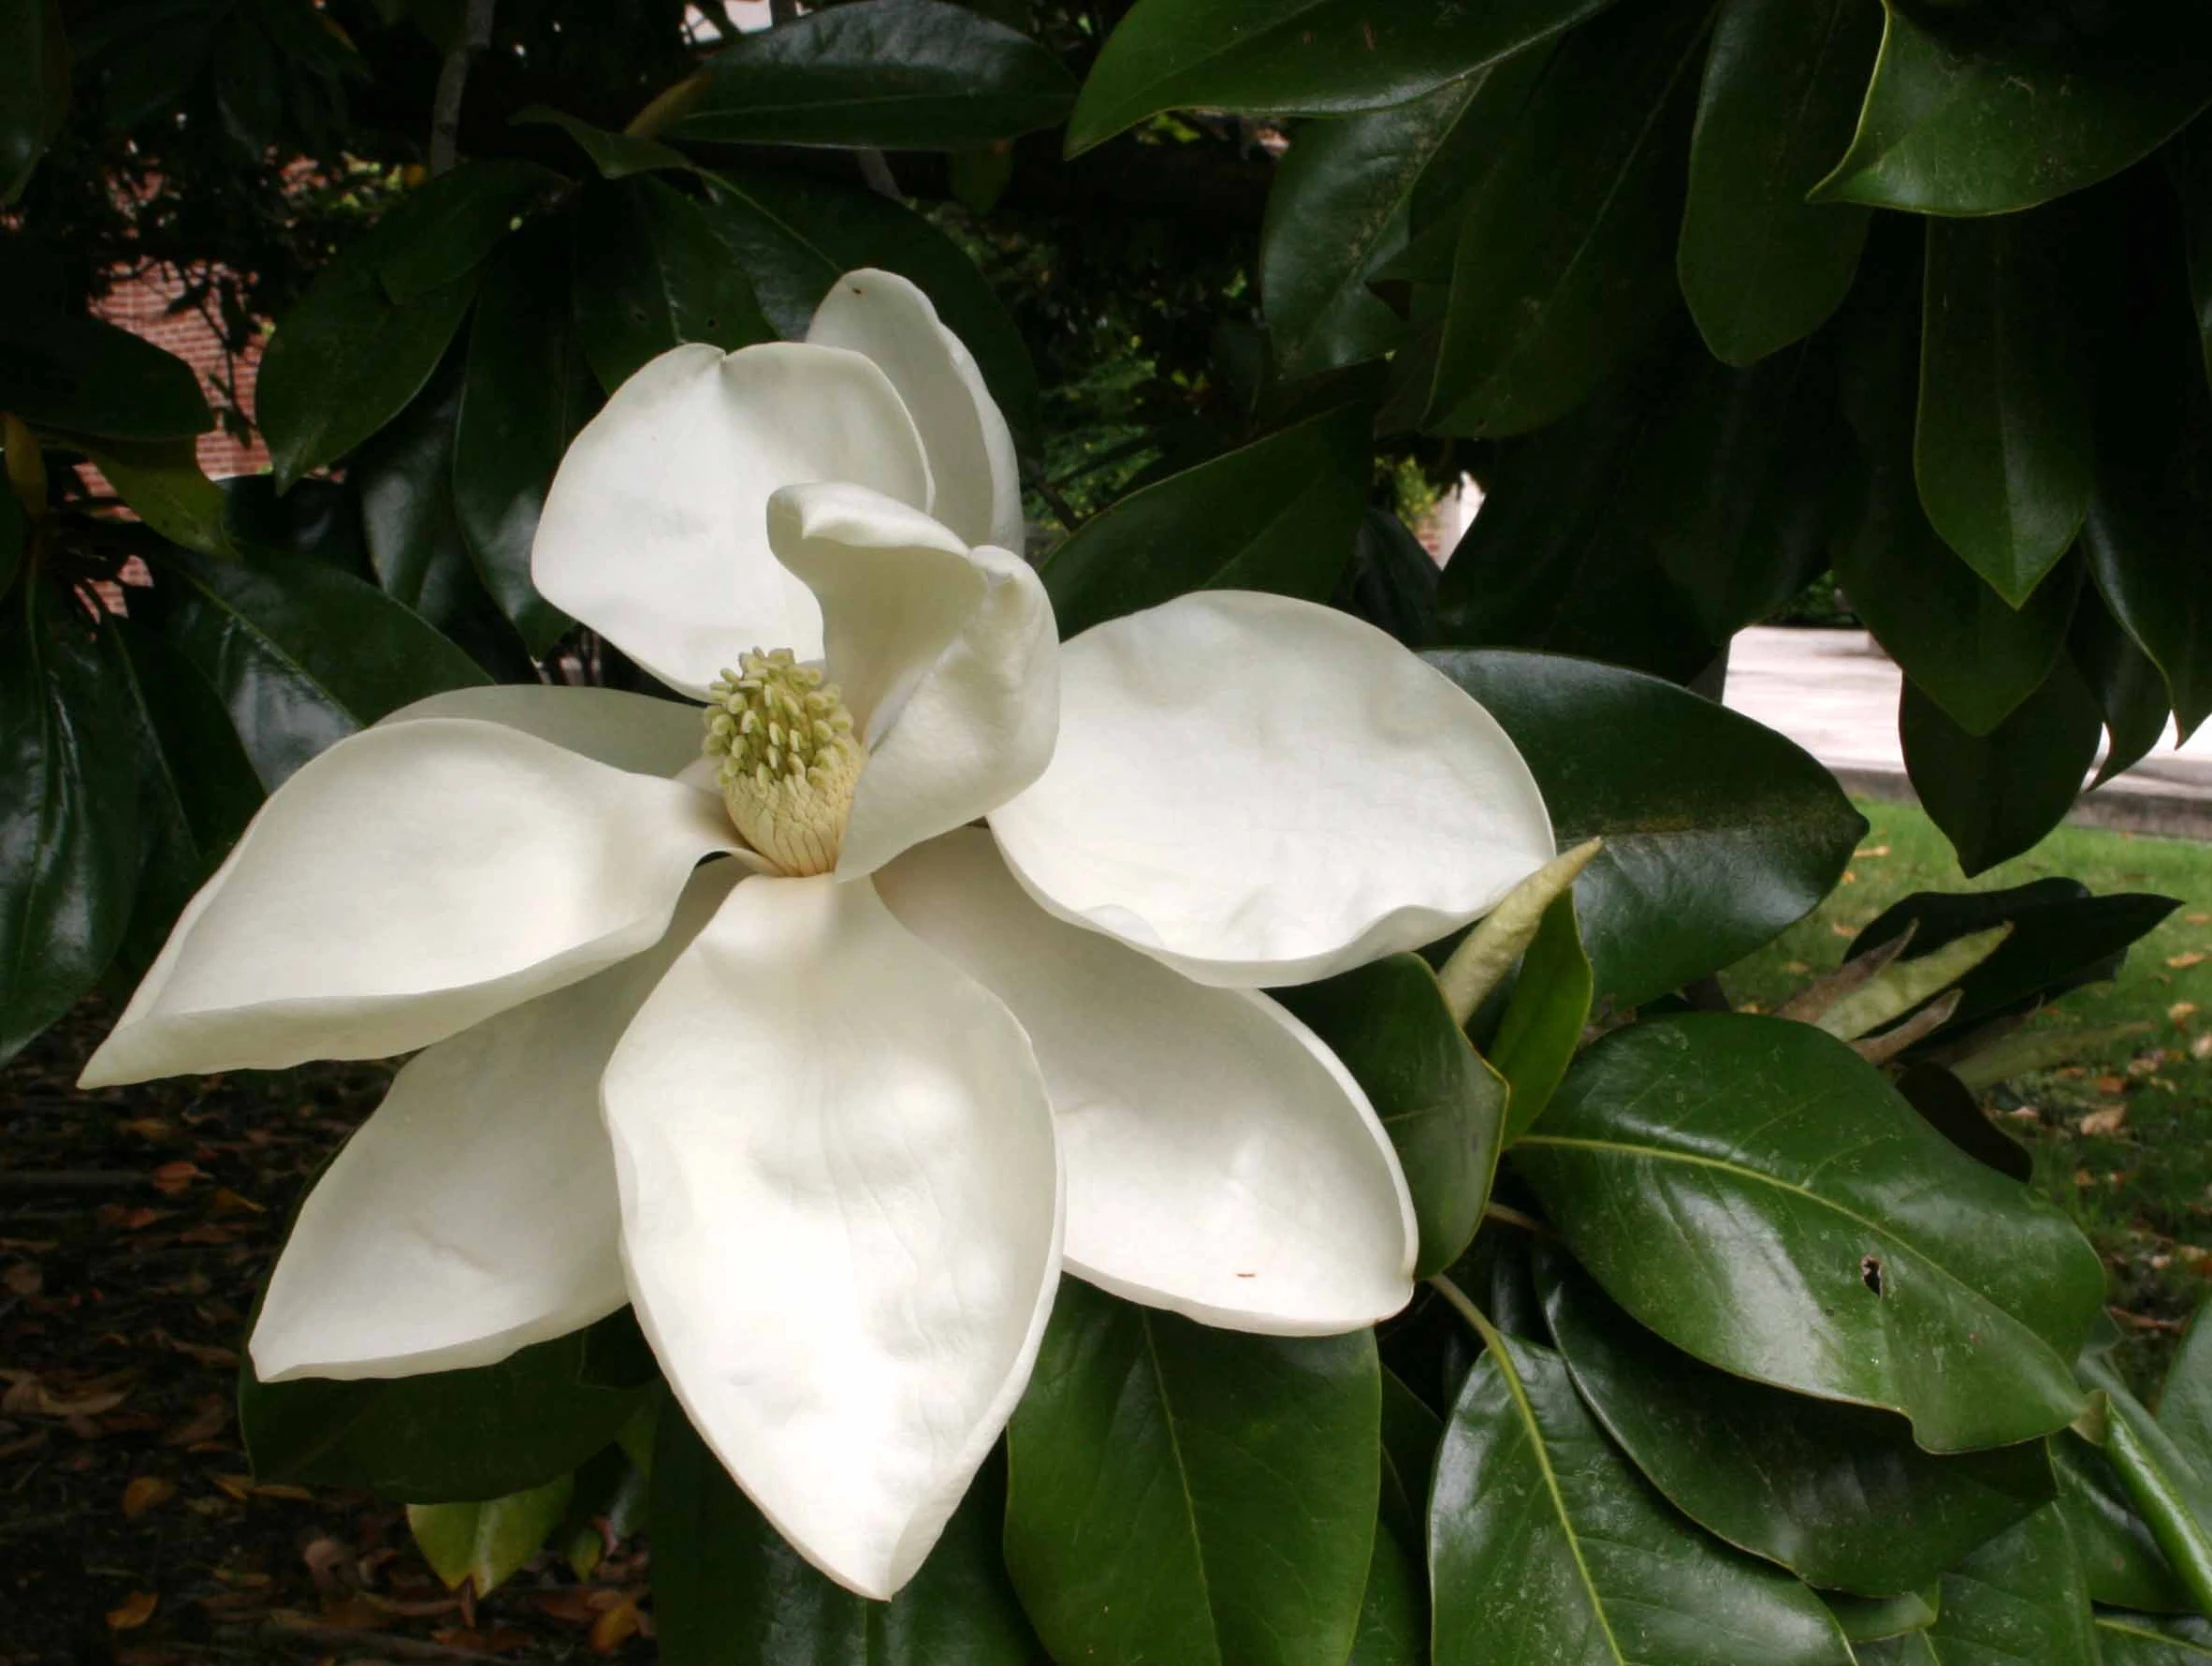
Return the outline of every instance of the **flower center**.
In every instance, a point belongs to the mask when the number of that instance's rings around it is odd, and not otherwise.
[[[713,684],[705,713],[704,754],[721,758],[717,777],[732,821],[750,845],[785,875],[802,876],[824,874],[835,868],[857,783],[868,756],[835,684],[825,684],[820,671],[797,664],[790,649],[751,652]]]

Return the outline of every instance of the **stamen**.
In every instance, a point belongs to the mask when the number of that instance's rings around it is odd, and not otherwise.
[[[835,684],[824,684],[821,671],[798,664],[791,650],[750,651],[714,683],[704,717],[703,753],[723,758],[717,777],[733,822],[752,847],[787,875],[828,873],[835,867],[854,792],[868,756]]]

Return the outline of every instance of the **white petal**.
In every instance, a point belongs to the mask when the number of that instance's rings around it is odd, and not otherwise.
[[[836,872],[844,878],[866,875],[912,844],[975,819],[1034,782],[1050,758],[1058,723],[1057,643],[1050,603],[1036,574],[1021,559],[993,548],[970,549],[936,521],[865,488],[828,484],[789,488],[770,505],[770,536],[779,556],[811,586],[823,606],[828,671],[841,688],[872,754],[858,787]]]
[[[614,1312],[628,1300],[619,1247],[619,1212],[611,1152],[600,1114],[600,1080],[616,1042],[670,963],[711,916],[744,870],[719,862],[695,876],[662,942],[606,972],[503,1013],[420,1053],[398,1073],[384,1101],[341,1150],[307,1197],[269,1283],[250,1349],[260,1379],[393,1377],[496,1363],[521,1347],[569,1333]]]
[[[442,692],[402,708],[379,721],[390,724],[437,717],[470,719],[506,725],[619,769],[672,779],[701,758],[702,718],[697,705],[619,690],[590,687],[519,685],[489,685]]]
[[[1365,1095],[1313,1034],[1265,995],[1195,986],[1175,971],[1104,936],[1052,919],[1011,880],[986,833],[963,829],[908,852],[877,878],[882,896],[903,923],[1007,1002],[1031,1038],[1048,1087],[1068,1178],[1065,1260],[1069,1269],[1117,1294],[1224,1327],[1278,1334],[1326,1334],[1358,1328],[1395,1313],[1411,1297],[1417,1226],[1394,1152]]]
[[[1061,648],[1061,733],[1051,764],[1036,784],[989,817],[1015,876],[1051,912],[1125,940],[1205,983],[1231,987],[1300,984],[1440,937],[1484,912],[1555,853],[1548,818],[1535,780],[1502,728],[1470,697],[1379,630],[1332,609],[1279,596],[1227,591],[1197,593],[1093,628]]]
[[[787,647],[805,661],[821,654],[820,616],[811,594],[772,556],[766,537],[766,501],[782,485],[821,480],[852,481],[924,509],[932,497],[928,466],[913,422],[884,373],[859,354],[831,347],[772,342],[725,355],[707,344],[680,345],[650,362],[621,387],[571,444],[550,488],[533,549],[533,580],[550,602],[598,630],[657,677],[697,695],[745,649]]]
[[[884,369],[914,419],[926,449],[936,490],[931,512],[969,544],[996,546],[1018,555],[1023,552],[1023,523],[1018,466],[1010,431],[968,349],[940,320],[929,298],[908,280],[886,271],[868,269],[846,273],[824,299],[811,322],[807,341],[862,352]]]
[[[659,985],[618,1048],[604,1080],[633,1303],[675,1392],[699,1432],[786,1539],[829,1576],[867,1597],[888,1598],[918,1567],[1007,1419],[1028,1377],[1056,1285],[1061,1233],[1060,1171],[1044,1088],[1026,1038],[1004,1005],[901,928],[868,885],[824,878],[752,880],[741,886]]]
[[[718,799],[681,784],[617,770],[506,726],[451,718],[373,727],[334,746],[293,776],[264,806],[225,865],[192,901],[114,1030],[83,1072],[86,1087],[174,1074],[289,1066],[311,1058],[382,1058],[437,1042],[522,1001],[578,981],[659,941],[697,860],[738,845]]]

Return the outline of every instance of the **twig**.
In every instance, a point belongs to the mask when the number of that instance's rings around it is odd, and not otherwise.
[[[443,59],[435,92],[428,164],[433,178],[448,171],[456,162],[462,100],[474,56],[490,45],[494,0],[469,0],[461,38]]]

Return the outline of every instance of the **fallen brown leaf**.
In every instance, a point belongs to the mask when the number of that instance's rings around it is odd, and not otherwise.
[[[2082,1134],[2092,1136],[2109,1135],[2117,1132],[2126,1121],[2127,1107],[2122,1104],[2103,1107],[2076,1120],[2076,1127]]]
[[[11,1294],[27,1298],[39,1294],[43,1287],[43,1276],[41,1268],[35,1263],[19,1262],[10,1265],[0,1277],[0,1281]]]
[[[2203,951],[2192,950],[2166,957],[2165,963],[2170,969],[2185,969],[2194,966],[2204,961],[2207,957]]]
[[[634,1601],[627,1600],[601,1614],[592,1626],[588,1641],[594,1652],[603,1655],[612,1655],[631,1637],[638,1634],[642,1627],[642,1616]]]
[[[126,1485],[120,1508],[125,1520],[133,1520],[175,1496],[178,1489],[173,1481],[161,1476],[143,1475],[134,1478]]]
[[[1853,853],[1855,859],[1875,859],[1884,857],[1891,853],[1891,846],[1887,844],[1879,844],[1861,848]]]
[[[169,1429],[163,1436],[164,1444],[176,1446],[186,1446],[211,1439],[224,1428],[230,1419],[231,1409],[229,1402],[221,1396],[209,1395],[200,1398],[192,1416]]]
[[[2168,1007],[2168,1018],[2177,1025],[2185,1025],[2189,1019],[2195,1015],[2198,1010],[2196,1003],[2188,1001],[2177,1001]]]
[[[158,1605],[158,1593],[146,1592],[133,1592],[118,1606],[108,1611],[105,1617],[107,1626],[114,1631],[135,1630],[145,1625],[152,1617]]]
[[[206,1178],[205,1172],[189,1161],[178,1160],[160,1165],[154,1170],[151,1177],[153,1185],[165,1195],[178,1195],[188,1189],[194,1180]]]

